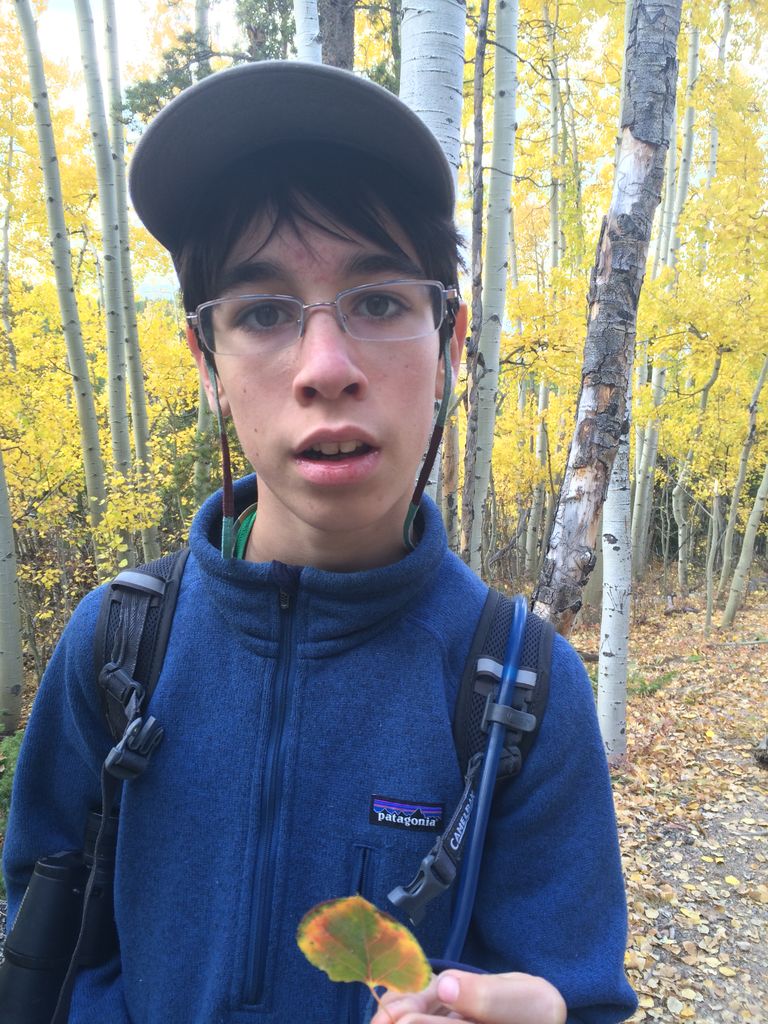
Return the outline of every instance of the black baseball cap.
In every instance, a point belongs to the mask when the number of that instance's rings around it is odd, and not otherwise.
[[[138,143],[131,164],[129,178],[133,206],[150,233],[174,254],[188,235],[190,224],[223,173],[244,158],[283,143],[304,143],[310,161],[313,144],[338,144],[381,160],[424,196],[424,200],[435,214],[450,217],[453,211],[454,191],[452,170],[436,138],[418,116],[393,94],[359,75],[324,65],[291,61],[261,61],[237,66],[205,78],[176,96],[150,124]]]

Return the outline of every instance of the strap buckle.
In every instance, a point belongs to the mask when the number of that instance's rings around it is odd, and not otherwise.
[[[114,739],[124,735],[127,725],[138,716],[145,697],[145,687],[130,676],[117,662],[111,661],[104,665],[99,675],[98,682],[104,693],[105,711]]]
[[[164,730],[154,717],[149,716],[146,721],[140,717],[133,719],[128,725],[121,740],[114,746],[105,759],[104,766],[107,771],[118,779],[127,780],[136,778],[144,772],[152,754],[162,740]]]
[[[404,886],[398,886],[388,894],[389,901],[406,912],[413,924],[418,924],[424,917],[426,904],[449,888],[455,879],[458,867],[443,845],[444,836],[440,836],[429,852],[423,859],[415,877],[410,883]]]

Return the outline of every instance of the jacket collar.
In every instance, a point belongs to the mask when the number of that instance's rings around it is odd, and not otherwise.
[[[338,573],[307,567],[287,567],[279,563],[256,563],[233,559],[223,559],[218,546],[221,527],[221,491],[206,501],[195,518],[190,533],[190,548],[199,568],[202,583],[214,603],[220,607],[231,625],[249,634],[265,637],[274,636],[280,604],[280,594],[289,596],[291,605],[301,621],[302,637],[312,643],[361,640],[363,634],[383,628],[392,617],[401,614],[435,583],[441,565],[448,554],[444,529],[439,511],[429,499],[423,499],[417,522],[422,531],[417,547],[392,565],[360,572]],[[254,479],[251,475],[235,485],[236,514],[253,501]]]

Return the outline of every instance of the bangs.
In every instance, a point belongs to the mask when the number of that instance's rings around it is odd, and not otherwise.
[[[214,196],[207,195],[204,206],[190,219],[194,229],[174,258],[186,311],[193,312],[201,303],[218,297],[227,257],[256,220],[267,218],[271,223],[268,239],[283,226],[288,226],[301,238],[303,228],[310,226],[344,239],[357,236],[400,258],[408,258],[392,231],[409,241],[425,276],[449,286],[457,284],[460,239],[452,221],[430,213],[430,197],[387,167],[355,152],[338,147],[293,144],[275,148],[235,165],[216,183]]]

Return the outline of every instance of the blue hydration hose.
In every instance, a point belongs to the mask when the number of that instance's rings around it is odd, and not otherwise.
[[[445,948],[444,960],[460,961],[474,905],[484,844],[498,769],[507,728],[500,722],[492,722],[489,729],[489,736],[484,757],[481,777],[477,792],[476,805],[467,846],[467,853],[462,866],[450,934]],[[506,647],[502,674],[496,704],[509,705],[512,699],[518,672],[522,648],[522,642],[527,614],[527,601],[521,594],[514,599],[512,621]]]

